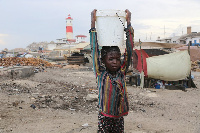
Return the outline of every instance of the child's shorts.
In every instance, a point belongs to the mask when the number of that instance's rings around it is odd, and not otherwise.
[[[97,133],[124,133],[124,118],[122,117],[118,118],[114,118],[108,117],[105,116],[100,113],[99,112],[98,119],[98,129]]]

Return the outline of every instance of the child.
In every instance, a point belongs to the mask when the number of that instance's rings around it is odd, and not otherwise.
[[[127,28],[125,29],[127,38],[126,43],[126,50],[123,61],[121,61],[121,55],[120,50],[118,46],[103,46],[101,50],[101,55],[100,53],[98,44],[97,39],[97,35],[95,27],[96,11],[95,9],[91,14],[91,19],[90,42],[92,51],[93,61],[93,65],[96,76],[99,93],[99,110],[98,121],[99,119],[98,126],[98,133],[124,133],[124,120],[123,116],[128,115],[129,108],[128,101],[128,97],[125,80],[126,76],[125,75],[131,60],[132,51],[133,47],[133,30],[130,22],[131,18],[131,14],[129,10],[125,11],[127,15],[126,17],[127,23]]]

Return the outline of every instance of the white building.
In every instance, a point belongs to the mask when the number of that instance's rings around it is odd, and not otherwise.
[[[164,38],[162,39],[159,38],[155,41],[158,41],[162,43],[179,43],[178,40],[180,37],[181,36],[175,36],[173,37]]]
[[[195,46],[197,45],[200,46],[200,32],[196,33],[198,32],[192,32],[192,33],[184,35],[179,38],[179,42],[183,44],[189,44],[191,41],[192,44],[190,45]]]
[[[76,43],[82,43],[86,42],[86,40],[87,36],[83,35],[77,35],[76,38]]]
[[[193,32],[191,31],[191,27],[187,27],[187,34],[181,36],[177,36],[165,38],[161,39],[158,37],[157,41],[164,43],[170,43],[185,44],[189,44],[191,42],[192,44],[190,45],[195,46],[197,45],[200,46],[200,32],[196,33],[198,32]]]

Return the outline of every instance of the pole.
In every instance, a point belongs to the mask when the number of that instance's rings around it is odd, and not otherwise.
[[[192,81],[191,76],[191,69],[190,71],[188,84],[188,87],[191,88],[191,79]],[[190,46],[192,43],[190,40],[188,47],[188,53],[190,56]]]
[[[140,77],[141,82],[140,80],[140,86],[143,90],[144,84],[144,77],[143,64],[143,58],[142,54],[141,45],[142,42],[140,40],[139,38],[140,47],[141,57],[142,69]]]

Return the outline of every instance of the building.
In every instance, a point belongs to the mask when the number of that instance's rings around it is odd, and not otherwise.
[[[76,43],[82,43],[86,42],[86,37],[88,36],[82,35],[77,35],[76,38]]]
[[[86,37],[88,36],[82,35],[78,35],[74,37],[76,37],[74,40],[73,35],[73,23],[72,25],[73,20],[70,14],[69,14],[67,18],[66,19],[66,38],[56,39],[56,43],[54,44],[50,44],[48,45],[49,49],[53,50],[52,55],[57,56],[63,56],[67,54],[69,54],[73,51],[78,50],[79,52],[82,48],[80,47],[84,47],[86,42]],[[82,45],[84,46],[81,46]],[[78,47],[75,47],[76,46]]]
[[[180,36],[175,36],[173,37],[169,37],[161,39],[158,37],[158,39],[156,41],[163,43],[178,43],[178,38],[179,40]]]
[[[62,38],[60,39],[56,39],[56,45],[59,46],[66,45],[67,43],[67,39],[66,38]]]
[[[185,44],[189,44],[191,41],[191,45],[194,46],[200,46],[200,32],[196,33],[198,32],[192,32],[190,25],[188,28],[187,26],[187,34],[181,36],[177,36],[160,39],[159,37],[156,41],[158,41],[164,43],[170,43]]]
[[[66,19],[66,38],[59,39],[58,38],[56,43],[58,47],[59,46],[60,46],[68,44],[68,45],[76,43],[82,43],[86,42],[86,40],[87,36],[83,35],[77,35],[75,39],[73,37],[73,20],[70,14],[69,14],[67,18]]]
[[[191,41],[191,45],[194,46],[200,46],[200,32],[196,33],[198,32],[193,32],[189,34],[187,34],[182,36],[178,39],[179,43],[184,44],[189,44]]]
[[[185,44],[189,44],[191,41],[191,45],[194,46],[200,46],[200,32],[196,33],[198,32],[192,32],[191,26],[187,27],[187,34],[183,35],[177,40],[179,42],[177,43]]]

